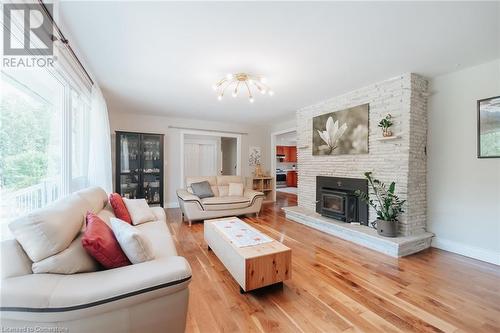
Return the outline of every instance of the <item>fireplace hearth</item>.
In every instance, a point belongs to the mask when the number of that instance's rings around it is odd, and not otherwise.
[[[316,179],[316,212],[324,216],[349,223],[352,222],[358,222],[364,225],[368,225],[368,205],[359,199],[355,194],[356,189],[367,193],[368,187],[367,180],[363,179],[317,176]]]

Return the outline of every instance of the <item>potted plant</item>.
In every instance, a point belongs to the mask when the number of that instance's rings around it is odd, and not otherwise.
[[[381,127],[383,131],[383,135],[384,137],[388,137],[392,136],[392,131],[389,129],[393,124],[391,120],[392,117],[391,114],[389,114],[379,122],[378,127]]]
[[[397,237],[398,217],[399,215],[405,211],[402,208],[406,200],[401,200],[395,193],[395,182],[392,182],[387,189],[385,184],[376,179],[372,178],[372,172],[366,172],[365,175],[375,195],[376,201],[370,199],[369,194],[358,190],[354,193],[360,198],[376,210],[378,219],[372,223],[372,226],[376,226],[378,234],[387,237]]]

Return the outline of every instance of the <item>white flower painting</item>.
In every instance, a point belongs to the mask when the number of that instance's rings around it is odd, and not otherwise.
[[[261,147],[255,146],[251,146],[253,147],[249,147],[249,166],[253,166],[260,165],[261,163]]]
[[[321,115],[313,118],[313,155],[331,155],[354,154],[363,154],[368,153],[368,118],[369,104],[365,104],[347,109]]]

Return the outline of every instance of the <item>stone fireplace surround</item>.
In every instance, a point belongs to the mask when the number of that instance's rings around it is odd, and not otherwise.
[[[300,166],[298,174],[298,206],[285,209],[288,218],[354,242],[358,239],[361,244],[391,255],[398,256],[410,254],[430,246],[431,234],[426,232],[426,149],[427,127],[427,80],[417,74],[407,73],[298,110],[296,114],[298,139],[298,162]],[[392,240],[376,235],[375,230],[365,226],[355,226],[354,234],[350,228],[354,226],[321,216],[316,211],[316,176],[363,178],[366,171],[373,171],[373,176],[385,183],[396,182],[396,192],[403,199],[407,200],[405,211],[400,218],[399,229],[399,237]],[[369,103],[369,154],[356,155],[312,156],[312,118],[318,115],[359,105]],[[397,137],[388,140],[383,138],[378,123],[386,114],[391,114],[394,125],[391,129]],[[368,214],[369,223],[376,219],[376,212],[370,207]],[[384,244],[392,243],[393,249],[384,248]],[[369,243],[382,241],[380,247]],[[366,241],[367,236],[371,241]]]

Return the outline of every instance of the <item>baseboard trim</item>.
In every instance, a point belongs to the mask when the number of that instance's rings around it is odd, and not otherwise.
[[[469,245],[465,245],[457,242],[444,239],[438,237],[434,237],[430,246],[455,253],[472,258],[490,263],[497,265],[500,265],[500,253]]]
[[[164,206],[166,208],[179,208],[179,203],[177,202],[168,202],[170,203],[165,203]]]

